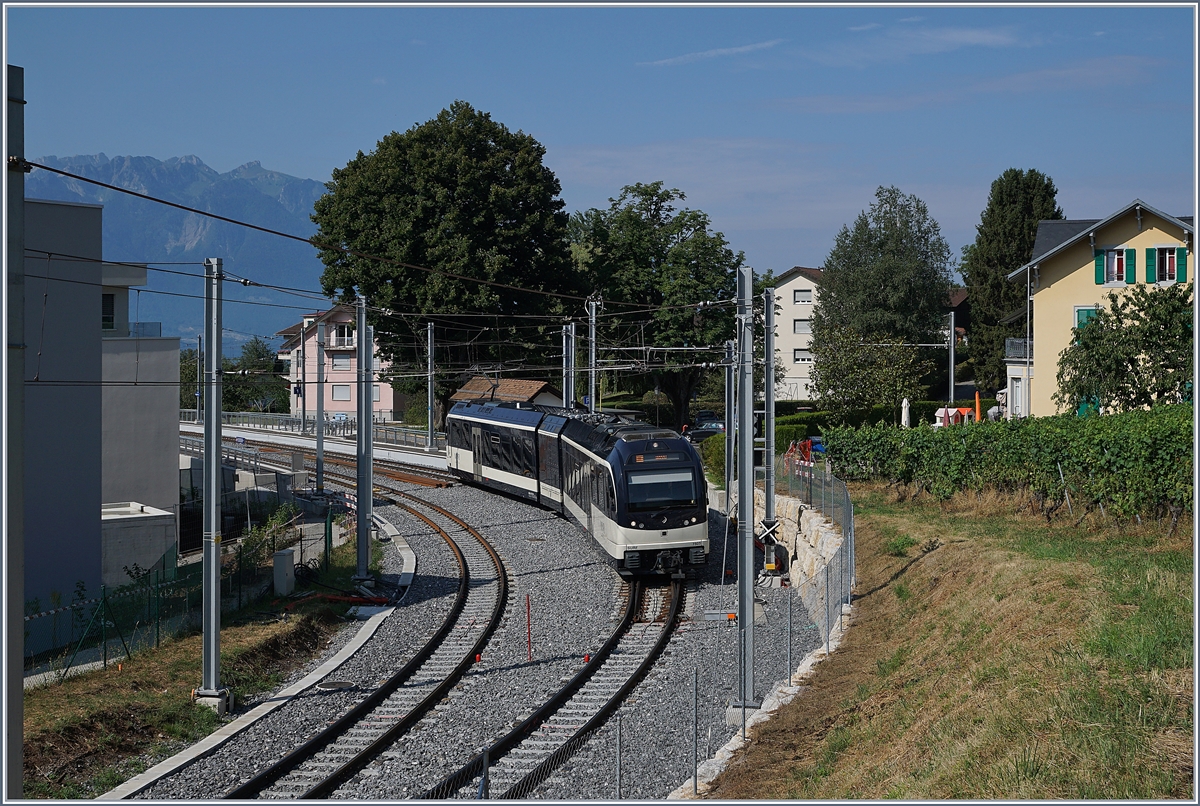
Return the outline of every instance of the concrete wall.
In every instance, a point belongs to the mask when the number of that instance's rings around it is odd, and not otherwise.
[[[1088,239],[1084,238],[1050,260],[1044,262],[1038,267],[1036,288],[1033,293],[1033,365],[1038,374],[1031,382],[1031,411],[1034,416],[1048,416],[1058,412],[1051,396],[1057,391],[1058,360],[1062,351],[1069,345],[1077,306],[1108,306],[1108,293],[1125,294],[1134,286],[1126,284],[1101,285],[1095,282],[1093,249]],[[1136,283],[1145,285],[1145,250],[1149,247],[1184,246],[1184,234],[1178,225],[1171,224],[1143,209],[1140,230],[1135,212],[1131,211],[1095,233],[1095,249],[1132,248],[1136,250]],[[1194,248],[1188,248],[1188,282],[1195,278]]]
[[[101,397],[100,294],[102,238],[102,210],[100,206],[25,200],[26,285],[25,290],[25,423],[24,428],[25,602],[37,599],[42,609],[50,607],[52,591],[69,601],[78,582],[85,583],[88,596],[98,594],[100,584],[101,428]],[[39,250],[86,260],[47,259],[44,253]]]
[[[161,569],[159,562],[165,553],[175,545],[176,524],[175,513],[134,503],[105,504],[101,527],[102,560],[101,575],[103,584],[114,588],[128,584],[133,580],[123,569],[137,565],[144,570]]]
[[[101,480],[101,495],[104,502],[134,501],[168,511],[179,502],[178,466],[179,436],[178,404],[179,338],[104,338],[102,342],[102,366],[105,383],[102,394],[102,424],[103,454]]]

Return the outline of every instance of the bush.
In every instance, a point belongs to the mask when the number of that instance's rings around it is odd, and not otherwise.
[[[425,427],[427,423],[428,406],[427,401],[415,401],[409,405],[404,414],[404,425]]]
[[[1075,509],[1101,508],[1118,518],[1177,516],[1192,509],[1192,404],[1182,404],[1101,417],[1078,418],[1073,415],[928,428],[898,429],[878,424],[856,428],[841,426],[823,430],[828,459],[839,476],[848,479],[886,479],[895,483],[914,484],[943,500],[962,490],[982,491],[986,486],[1005,491],[1027,490],[1032,493],[1048,516],[1063,505],[1069,492]]]

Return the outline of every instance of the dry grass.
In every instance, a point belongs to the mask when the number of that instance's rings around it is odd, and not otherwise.
[[[876,485],[851,490],[857,504],[858,586],[853,625],[836,654],[819,665],[804,694],[753,734],[751,747],[717,780],[711,798],[1134,798],[1192,797],[1191,541],[1165,540],[1167,528],[1151,524],[1134,530],[1049,528],[1043,519],[1013,515],[1023,502],[995,494],[961,496],[949,502],[897,502],[894,493]],[[1155,631],[1177,632],[1186,619],[1186,652]],[[910,545],[905,557],[888,552],[896,545]]]
[[[143,754],[162,755],[207,735],[220,724],[213,711],[192,703],[191,692],[201,681],[202,636],[194,635],[165,643],[160,649],[137,654],[130,659],[67,680],[26,691],[24,701],[24,772],[26,797],[65,798],[94,797],[135,774],[146,764],[137,760]],[[328,618],[299,617],[287,621],[233,626],[222,629],[222,683],[240,695],[272,688],[286,673],[306,662],[334,629]]]

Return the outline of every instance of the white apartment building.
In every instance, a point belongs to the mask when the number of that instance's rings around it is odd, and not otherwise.
[[[782,273],[774,280],[777,305],[781,310],[776,316],[776,329],[775,344],[787,369],[783,377],[777,380],[776,394],[778,400],[812,400],[811,381],[812,355],[810,350],[812,314],[817,298],[822,269],[797,266]]]

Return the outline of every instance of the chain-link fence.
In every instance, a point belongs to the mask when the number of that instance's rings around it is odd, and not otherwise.
[[[203,562],[195,561],[181,564],[173,547],[156,566],[121,587],[102,586],[99,597],[87,598],[83,591],[77,591],[75,601],[24,616],[25,676],[55,672],[64,677],[72,667],[97,662],[106,665],[137,651],[158,646],[162,641],[199,629],[202,617],[203,591]],[[242,539],[223,539],[220,574],[221,611],[234,612],[269,594],[272,589],[272,556],[277,549],[296,548],[296,563],[321,562],[328,567],[335,526],[331,516],[305,533],[299,515],[253,530]]]
[[[855,578],[855,546],[853,505],[844,482],[832,475],[822,455],[811,450],[811,442],[793,443],[786,453],[776,460],[776,493],[798,499],[806,506],[820,512],[831,520],[835,530],[840,530],[841,542],[834,555],[825,559],[824,568],[813,577],[805,577],[794,565],[792,583],[823,636],[827,647],[831,630],[840,628],[844,605],[850,605]]]

